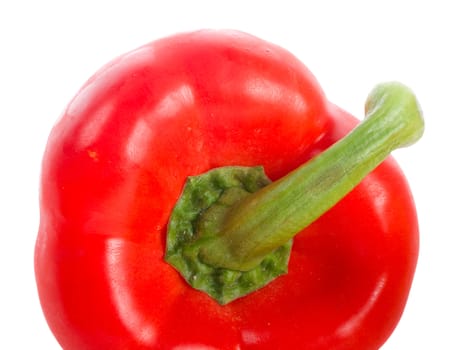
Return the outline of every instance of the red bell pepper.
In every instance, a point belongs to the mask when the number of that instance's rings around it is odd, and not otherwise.
[[[403,174],[389,153],[420,138],[423,126],[418,104],[409,90],[400,84],[379,85],[368,98],[366,119],[356,128],[357,119],[327,101],[315,78],[299,60],[278,46],[237,31],[201,31],[172,36],[149,44],[115,59],[92,77],[70,103],[50,134],[42,166],[40,201],[41,217],[35,255],[36,278],[42,308],[52,331],[64,350],[99,349],[212,349],[229,350],[252,349],[378,349],[392,333],[404,309],[415,270],[418,253],[418,226],[413,198]]]

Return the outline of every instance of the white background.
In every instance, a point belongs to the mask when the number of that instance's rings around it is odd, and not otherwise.
[[[404,317],[383,350],[404,349],[457,349],[457,284],[456,173],[454,169],[457,135],[456,123],[457,77],[457,13],[452,1],[279,1],[124,1],[4,1],[0,5],[0,280],[0,349],[59,349],[42,316],[36,292],[33,271],[33,251],[38,225],[38,183],[41,158],[49,131],[66,104],[88,77],[103,64],[120,54],[152,40],[177,32],[203,28],[231,28],[245,31],[285,47],[301,59],[317,77],[330,100],[362,118],[364,97],[375,83],[386,80],[399,80],[412,87],[421,102],[426,121],[426,134],[416,146],[395,153],[409,180],[416,199],[421,227],[421,252],[416,276]]]

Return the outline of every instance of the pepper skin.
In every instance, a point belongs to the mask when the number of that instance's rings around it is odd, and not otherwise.
[[[270,179],[277,179],[324,150],[349,132],[357,123],[356,119],[327,101],[316,80],[303,64],[284,49],[246,34],[234,31],[200,31],[176,35],[153,42],[116,59],[97,72],[82,88],[68,106],[51,132],[42,164],[40,199],[41,217],[35,255],[36,280],[43,310],[52,332],[64,350],[121,349],[226,350],[275,349],[340,350],[347,349],[378,350],[393,331],[402,314],[412,281],[418,254],[418,228],[414,203],[407,183],[400,169],[390,156],[339,203],[294,238],[288,273],[279,277],[260,290],[222,306],[205,294],[190,287],[164,259],[167,222],[187,177],[226,165],[263,166]]]

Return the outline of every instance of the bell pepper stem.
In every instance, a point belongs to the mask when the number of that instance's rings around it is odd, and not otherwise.
[[[258,265],[266,255],[283,245],[336,204],[385,159],[393,150],[410,145],[417,141],[423,134],[424,124],[420,107],[414,95],[409,88],[399,83],[393,82],[377,85],[369,95],[365,107],[366,118],[345,137],[311,160],[285,176],[242,199],[228,211],[219,224],[219,233],[200,247],[199,258],[208,265],[239,271],[247,271]]]

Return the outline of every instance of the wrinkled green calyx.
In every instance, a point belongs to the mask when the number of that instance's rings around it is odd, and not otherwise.
[[[208,265],[202,261],[199,256],[201,246],[214,239],[219,232],[218,226],[227,214],[237,203],[251,194],[271,183],[261,167],[244,167],[234,166],[214,169],[201,175],[188,178],[182,194],[172,213],[168,228],[166,255],[166,261],[176,268],[187,282],[196,289],[203,291],[211,296],[221,304],[226,304],[233,300],[248,294],[264,286],[280,275],[287,273],[287,267],[290,254],[292,241],[286,243],[267,255],[257,266],[247,271],[240,271]]]

